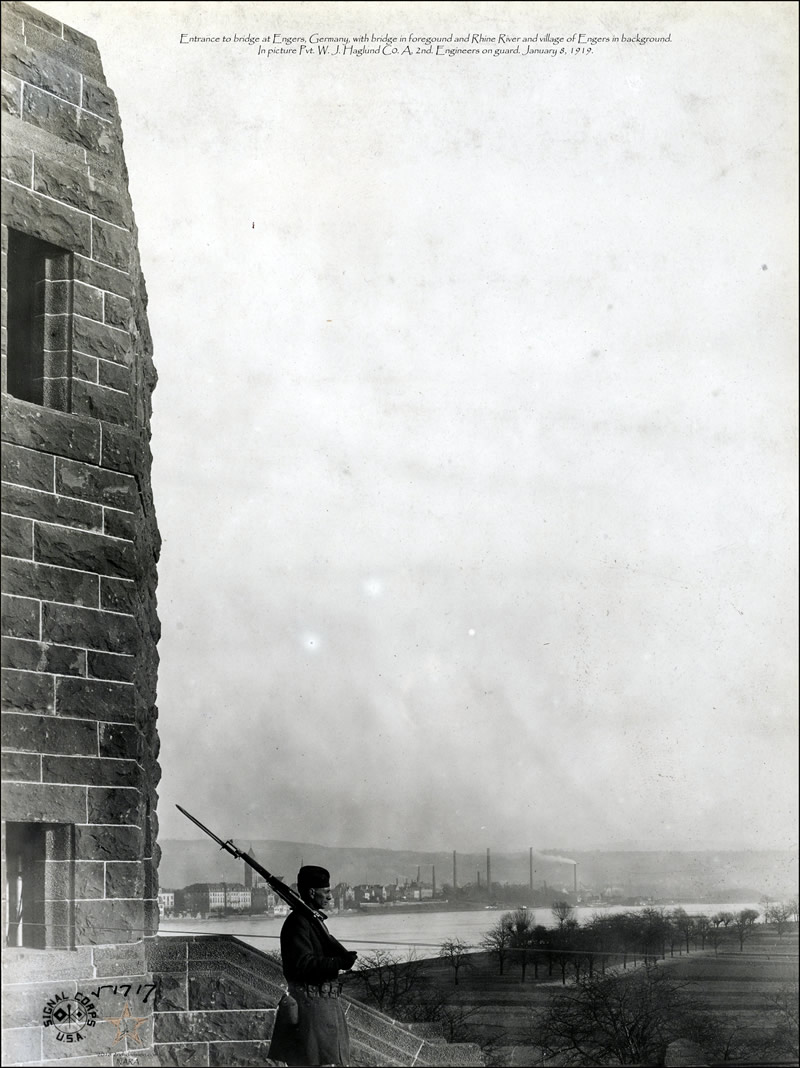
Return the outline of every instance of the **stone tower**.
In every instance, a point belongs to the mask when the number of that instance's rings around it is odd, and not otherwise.
[[[156,787],[159,779],[156,694],[158,624],[155,595],[159,542],[150,487],[150,398],[156,380],[117,108],[94,41],[22,3],[3,3],[3,128],[2,573],[3,611],[3,875],[4,1063],[48,1063],[67,1056],[83,1065],[115,1063],[114,1056],[135,1054],[139,1064],[152,1063],[153,990],[145,952],[158,928]]]

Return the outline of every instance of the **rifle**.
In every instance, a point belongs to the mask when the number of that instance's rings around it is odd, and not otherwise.
[[[237,848],[231,840],[223,841],[180,805],[176,805],[180,812],[194,823],[205,833],[219,844],[220,848],[226,851],[234,857],[242,860],[263,877],[272,890],[288,904],[291,909],[299,912],[309,918],[324,921],[325,915],[321,912],[314,909],[304,901],[297,893],[275,876],[269,872],[250,856]],[[343,954],[347,952],[343,947]]]

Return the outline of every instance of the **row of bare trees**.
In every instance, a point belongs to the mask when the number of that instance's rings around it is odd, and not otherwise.
[[[587,923],[579,924],[573,907],[563,901],[553,903],[554,928],[536,924],[534,913],[521,909],[504,914],[482,939],[481,946],[497,961],[501,975],[507,963],[514,962],[520,969],[523,982],[530,964],[537,979],[540,967],[546,967],[549,978],[557,967],[565,985],[568,973],[577,979],[585,972],[591,978],[597,969],[604,975],[608,964],[621,964],[623,968],[642,960],[645,964],[676,953],[690,953],[692,946],[705,949],[707,945],[717,951],[724,940],[735,938],[741,952],[754,929],[760,913],[753,909],[744,909],[736,913],[721,912],[711,916],[690,916],[682,907],[671,910],[649,908],[617,914],[595,914]]]
[[[505,914],[486,936],[482,945],[498,960],[501,972],[508,959],[519,965],[523,982],[528,964],[559,971],[564,990],[551,998],[547,1009],[533,1015],[530,1040],[546,1056],[566,1065],[662,1063],[668,1044],[679,1039],[688,1040],[717,1060],[762,1063],[774,1057],[798,1057],[797,984],[788,984],[761,998],[770,1024],[763,1030],[714,1012],[701,1001],[692,982],[655,966],[659,958],[709,946],[715,949],[727,938],[742,951],[760,916],[756,909],[691,916],[682,907],[669,910],[649,908],[617,915],[596,914],[589,922],[579,926],[571,906],[564,901],[552,904],[553,927],[538,926],[526,909]],[[767,904],[763,918],[782,938],[796,918],[796,905]],[[645,967],[628,974],[626,965],[641,959]],[[575,980],[567,987],[567,975]]]

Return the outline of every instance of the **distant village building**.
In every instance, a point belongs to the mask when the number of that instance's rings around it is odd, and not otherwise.
[[[277,896],[264,885],[253,887],[251,894],[251,908],[254,913],[265,913],[274,909],[278,901]]]
[[[353,889],[354,900],[356,904],[371,903],[381,903],[387,900],[387,888],[379,884],[363,884],[356,885]]]
[[[178,915],[199,916],[206,916],[210,911],[209,883],[196,883],[175,891],[175,910]]]
[[[211,909],[222,908],[237,911],[245,911],[251,908],[251,891],[245,888],[243,884],[233,883],[229,884],[209,884],[209,897]]]
[[[354,893],[352,888],[346,883],[338,883],[333,889],[334,907],[338,910],[342,910],[352,908],[354,903]]]
[[[168,913],[173,913],[175,906],[175,892],[170,890],[159,890],[158,895],[158,902],[160,915],[163,916]]]
[[[175,908],[177,912],[193,915],[205,915],[213,911],[229,910],[234,911],[249,911],[252,904],[252,892],[239,883],[220,883],[201,882],[175,891]]]

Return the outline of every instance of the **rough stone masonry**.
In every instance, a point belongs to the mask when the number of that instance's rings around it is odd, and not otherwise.
[[[156,692],[158,624],[155,594],[159,540],[151,493],[150,414],[155,375],[118,112],[94,41],[22,3],[2,3],[2,200],[3,318],[2,379],[2,527],[3,1049],[4,1064],[47,1063],[68,1059],[83,1065],[157,1062],[152,1052],[153,982],[145,954],[158,929],[156,787],[159,779]]]

